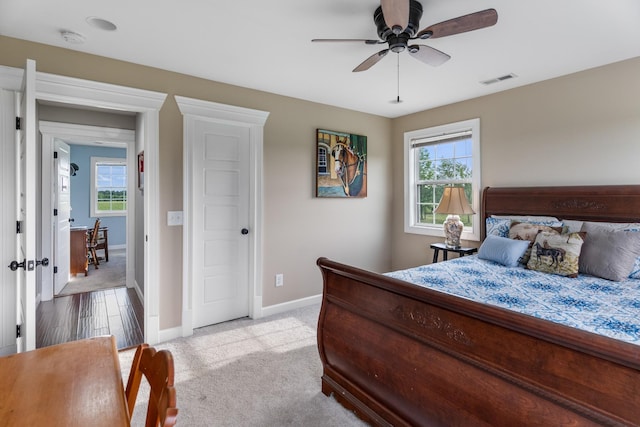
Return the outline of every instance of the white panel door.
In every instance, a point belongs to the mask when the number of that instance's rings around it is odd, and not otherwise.
[[[0,139],[2,143],[0,147],[0,199],[3,203],[0,207],[0,258],[2,262],[0,272],[0,356],[16,353],[16,277],[17,273],[5,268],[16,258],[16,242],[15,238],[16,216],[16,186],[15,182],[16,168],[15,120],[16,112],[15,94],[13,90],[0,89]]]
[[[195,121],[192,177],[193,189],[193,227],[192,254],[194,299],[193,316],[193,327],[200,327],[249,315],[249,231],[249,165],[250,133],[249,128],[203,121]]]
[[[20,225],[20,231],[17,235],[17,262],[23,264],[16,270],[18,318],[17,322],[21,329],[21,337],[17,338],[17,351],[21,352],[35,349],[36,274],[35,269],[36,241],[36,131],[35,114],[35,80],[36,76],[35,61],[27,60],[24,74],[22,91],[19,95],[21,127],[17,137],[17,185],[18,205],[17,220]]]
[[[57,272],[54,276],[54,292],[56,295],[60,293],[69,280],[70,264],[70,222],[71,208],[70,197],[71,193],[70,184],[70,146],[61,140],[56,138],[54,145],[55,156],[54,165],[54,206],[57,212],[57,216],[54,216],[54,231],[53,235],[54,243],[54,264],[57,268]]]

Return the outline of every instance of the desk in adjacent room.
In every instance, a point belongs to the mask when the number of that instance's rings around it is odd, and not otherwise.
[[[87,241],[87,237],[88,227],[71,227],[70,232],[70,275],[75,276],[79,273],[84,273],[85,277],[88,273],[88,264]]]
[[[130,426],[115,338],[104,336],[56,345],[0,358],[0,423],[5,426],[90,426],[94,427],[107,426]]]

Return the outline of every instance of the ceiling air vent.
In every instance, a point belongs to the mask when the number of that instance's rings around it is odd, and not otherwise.
[[[486,85],[488,85],[492,84],[511,79],[517,77],[517,75],[516,75],[512,73],[505,75],[491,79],[479,82]]]

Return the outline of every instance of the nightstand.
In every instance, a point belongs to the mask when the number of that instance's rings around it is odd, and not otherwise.
[[[448,252],[453,252],[458,253],[461,258],[461,256],[470,255],[475,253],[479,250],[477,248],[467,247],[462,247],[456,248],[448,247],[443,243],[434,243],[430,245],[430,248],[434,250],[433,263],[437,263],[438,261],[439,252],[443,250],[443,261],[448,261]]]

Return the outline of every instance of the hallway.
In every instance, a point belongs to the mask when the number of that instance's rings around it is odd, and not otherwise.
[[[37,322],[36,347],[40,348],[60,343],[102,335],[115,335],[117,343],[118,350],[135,346],[143,342],[143,318],[143,307],[135,291],[123,286],[119,287],[59,297],[49,301],[40,302],[36,314]]]

